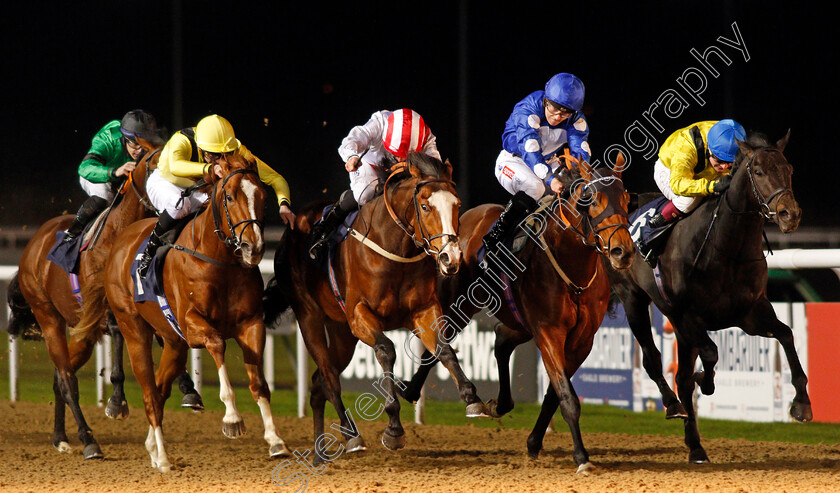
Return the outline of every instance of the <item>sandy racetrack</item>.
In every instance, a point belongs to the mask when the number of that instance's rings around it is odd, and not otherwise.
[[[369,446],[368,452],[342,456],[318,475],[293,461],[274,476],[279,481],[297,471],[306,475],[308,492],[488,492],[505,491],[528,492],[668,492],[693,491],[728,492],[815,492],[840,491],[840,446],[812,445],[718,439],[704,441],[713,464],[702,466],[688,465],[682,440],[673,437],[588,434],[583,437],[597,470],[590,476],[576,475],[568,433],[548,433],[542,458],[533,462],[524,455],[527,431],[460,427],[406,425],[408,446],[400,452],[387,452],[378,442],[383,422],[359,422],[359,427]],[[0,401],[0,492],[103,492],[108,491],[189,492],[293,492],[302,485],[299,480],[282,487],[272,483],[272,470],[282,462],[268,458],[259,415],[244,414],[248,435],[240,440],[228,440],[221,434],[221,413],[168,412],[164,420],[168,451],[174,470],[164,475],[152,470],[143,444],[148,425],[140,410],[133,408],[126,422],[107,420],[100,408],[83,407],[87,417],[106,456],[105,460],[83,461],[74,425],[68,428],[73,453],[59,454],[50,444],[53,410],[51,404]],[[311,419],[276,417],[277,428],[291,450],[303,452],[311,447]]]

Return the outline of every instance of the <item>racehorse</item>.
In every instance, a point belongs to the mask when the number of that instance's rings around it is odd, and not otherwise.
[[[321,446],[324,436],[324,407],[327,399],[332,403],[341,421],[341,432],[347,441],[346,451],[355,452],[366,448],[341,399],[340,373],[351,362],[357,339],[372,347],[384,374],[380,385],[387,397],[384,409],[390,418],[380,440],[387,449],[396,450],[405,447],[405,433],[399,418],[399,404],[393,371],[396,355],[395,345],[383,332],[405,327],[416,331],[427,349],[438,352],[440,359],[453,376],[469,416],[486,415],[486,408],[477,395],[474,384],[466,378],[451,347],[439,337],[438,323],[442,313],[435,289],[436,270],[445,275],[454,275],[459,269],[461,253],[458,243],[458,213],[460,202],[451,179],[452,165],[418,153],[411,153],[405,162],[394,165],[384,185],[384,193],[362,206],[349,231],[350,237],[338,245],[335,257],[326,270],[310,261],[306,252],[308,231],[323,210],[312,204],[301,211],[294,231],[290,231],[287,256],[275,256],[275,272],[280,295],[266,291],[267,312],[286,299],[294,311],[307,347],[317,366],[312,378],[311,397],[315,434],[315,463],[328,459]]]
[[[263,356],[265,337],[261,302],[263,282],[257,266],[264,254],[263,217],[265,194],[254,162],[232,154],[222,165],[222,178],[205,174],[204,179],[210,190],[209,206],[186,224],[163,264],[164,294],[176,322],[172,326],[155,302],[135,302],[135,289],[131,267],[137,251],[154,226],[155,220],[138,221],[118,236],[105,267],[105,290],[108,301],[125,339],[134,373],[143,390],[146,415],[151,426],[145,443],[153,466],[166,473],[171,467],[164,445],[162,428],[163,406],[169,395],[174,378],[184,370],[188,347],[205,347],[213,357],[219,373],[220,397],[226,408],[222,432],[229,438],[237,438],[245,433],[244,423],[236,407],[224,360],[225,340],[233,338],[242,349],[252,395],[261,412],[270,456],[288,455],[289,451],[276,431],[270,408],[270,394],[263,372]],[[154,337],[162,338],[164,347],[156,374],[151,352]]]
[[[513,350],[522,343],[535,339],[551,384],[547,390],[538,419],[527,441],[527,452],[533,459],[539,455],[547,427],[558,406],[571,431],[577,472],[586,474],[593,468],[583,443],[579,427],[580,403],[570,379],[589,354],[597,331],[606,313],[610,295],[608,279],[601,258],[620,270],[627,270],[633,261],[635,247],[628,231],[627,212],[629,197],[622,184],[621,173],[605,167],[592,169],[583,161],[578,166],[580,177],[573,181],[569,198],[549,196],[525,222],[533,219],[533,226],[523,226],[528,241],[515,253],[505,248],[493,256],[479,257],[483,238],[502,211],[502,206],[485,204],[469,210],[461,216],[461,247],[464,252],[464,266],[457,276],[439,279],[439,292],[447,317],[466,323],[482,308],[474,303],[462,303],[464,299],[494,298],[502,301],[495,315],[501,323],[496,326],[495,356],[498,363],[500,388],[498,399],[489,401],[488,406],[493,416],[500,417],[514,408],[511,394],[509,362]],[[406,388],[403,397],[412,402],[418,398],[425,379],[433,364],[421,366]],[[616,170],[624,169],[624,157],[619,153],[615,165]],[[433,360],[430,354],[423,354],[423,361]],[[479,293],[492,289],[486,296]]]
[[[659,387],[668,418],[685,418],[685,442],[689,449],[689,462],[704,463],[710,460],[701,444],[692,396],[697,382],[703,394],[710,395],[714,392],[714,367],[718,359],[717,348],[706,332],[738,326],[748,334],[776,338],[784,349],[796,392],[789,414],[799,422],[812,420],[811,403],[806,389],[807,379],[796,353],[791,329],[777,318],[766,293],[768,270],[762,247],[765,220],[775,222],[783,233],[790,233],[798,227],[801,211],[791,187],[792,168],[783,154],[790,132],[774,145],[762,134],[751,134],[746,142],[738,142],[739,152],[733,165],[731,187],[720,196],[708,199],[693,212],[674,226],[659,261],[660,288],[651,268],[644,262],[637,261],[629,271],[610,271],[611,286],[624,307],[630,327],[643,350],[643,363],[648,374]],[[676,379],[679,401],[663,377],[660,352],[654,345],[648,308],[651,300],[672,323],[677,340],[679,364]],[[704,370],[695,374],[695,361],[699,354]]]
[[[135,221],[152,214],[154,210],[147,201],[144,184],[147,175],[156,165],[162,140],[149,141],[137,138],[146,152],[121,189],[122,199],[95,221],[88,236],[94,236],[78,259],[78,279],[81,290],[82,305],[74,294],[68,274],[60,267],[47,259],[47,254],[56,242],[56,233],[68,228],[74,215],[64,215],[51,219],[41,226],[27,245],[22,255],[18,271],[9,288],[11,313],[10,327],[18,324],[39,325],[50,357],[56,369],[54,376],[55,415],[52,443],[61,452],[71,451],[65,431],[65,404],[69,407],[76,421],[85,459],[102,458],[103,454],[78,404],[78,383],[75,373],[89,359],[106,317],[105,305],[92,303],[96,297],[95,292],[101,289],[104,266],[110,246],[119,232]],[[115,332],[117,361],[110,379],[116,384],[106,412],[110,417],[124,417],[129,413],[122,388],[121,339]],[[88,326],[91,337],[76,338],[74,330],[83,326]],[[65,331],[68,326],[72,327],[69,342]]]

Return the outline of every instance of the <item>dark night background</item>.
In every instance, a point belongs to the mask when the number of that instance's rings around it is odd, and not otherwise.
[[[674,130],[700,120],[733,117],[749,129],[765,131],[774,140],[793,129],[786,155],[795,166],[794,189],[804,211],[802,227],[835,225],[829,198],[835,196],[831,155],[835,129],[827,108],[835,103],[833,76],[828,75],[837,65],[836,34],[827,13],[806,9],[803,3],[713,2],[593,5],[582,2],[509,2],[499,6],[469,0],[462,16],[459,2],[344,2],[250,2],[222,3],[182,0],[179,18],[175,2],[149,1],[78,2],[72,3],[10,2],[4,5],[2,119],[3,174],[0,183],[0,226],[36,225],[63,211],[74,212],[85,196],[75,171],[96,130],[134,108],[147,109],[172,132],[214,112],[230,119],[240,140],[289,180],[294,207],[326,195],[335,197],[350,184],[336,150],[344,135],[376,110],[410,107],[421,113],[437,137],[442,155],[452,161],[465,208],[508,199],[492,173],[503,125],[516,101],[542,86],[553,74],[564,71],[580,76],[587,88],[585,111],[591,127],[590,143],[596,158],[612,143],[624,143],[624,131],[667,89],[681,90],[676,81],[687,68],[700,66],[688,50],[719,46],[734,61],[729,67],[714,59],[720,78],[709,77],[703,107],[693,101],[677,120],[659,115],[666,132],[653,134],[659,144]],[[631,191],[653,191],[652,164],[636,152],[624,180]],[[734,39],[732,23],[737,23],[751,59],[717,41],[718,36]],[[267,214],[268,224],[278,224],[274,207]],[[174,24],[180,18],[181,54]],[[459,93],[460,74],[466,75],[466,89]]]

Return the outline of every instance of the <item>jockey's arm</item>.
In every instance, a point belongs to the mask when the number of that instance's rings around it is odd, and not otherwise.
[[[584,116],[577,112],[573,117],[577,119],[567,129],[567,138],[569,145],[570,153],[576,158],[583,161],[590,162],[591,158],[591,150],[588,143],[588,137],[589,131],[588,124]]]
[[[282,206],[284,205],[291,206],[289,185],[283,176],[278,173],[263,161],[253,154],[242,144],[239,151],[243,158],[247,160],[252,158],[256,161],[260,180],[271,187],[275,192],[278,201],[278,205]]]
[[[113,161],[120,155],[122,155],[122,149],[119,141],[112,138],[108,138],[107,132],[103,130],[96,134],[92,140],[90,148],[78,168],[78,174],[83,178],[94,183],[105,183],[110,181],[114,177],[112,168],[106,164]]]
[[[368,149],[373,146],[381,140],[384,127],[387,116],[387,112],[375,112],[371,117],[369,121],[364,124],[352,128],[339,147],[338,152],[343,162],[346,163],[353,157],[360,156]]]
[[[711,180],[701,177],[695,177],[694,170],[697,159],[693,145],[688,152],[677,152],[672,156],[670,166],[670,176],[669,185],[673,193],[677,195],[690,197],[710,195],[709,184]]]
[[[190,161],[192,154],[192,147],[188,138],[179,132],[173,135],[164,148],[169,165],[169,172],[176,177],[185,178],[194,180],[202,178],[205,164],[197,162]]]

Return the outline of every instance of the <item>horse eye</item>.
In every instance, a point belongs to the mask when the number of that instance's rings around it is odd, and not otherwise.
[[[429,212],[430,209],[429,208],[427,204],[421,204],[421,207],[424,212]]]
[[[233,195],[227,194],[226,195],[226,200],[228,201],[232,201],[234,200],[232,196]]]
[[[764,174],[764,173],[761,169],[757,168],[755,171],[756,176],[763,176]]]

